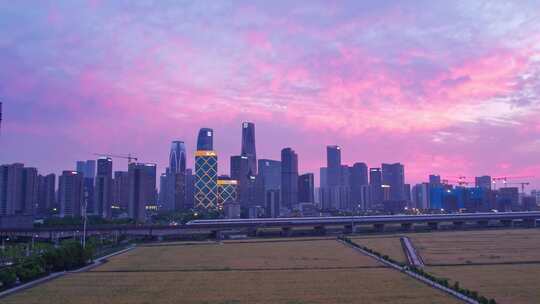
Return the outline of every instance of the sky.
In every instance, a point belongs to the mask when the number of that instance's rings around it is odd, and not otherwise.
[[[282,147],[292,147],[298,153],[300,172],[317,172],[326,162],[325,145],[341,145],[343,163],[365,162],[372,168],[391,161],[405,164],[406,181],[410,183],[425,181],[431,172],[451,180],[485,174],[515,177],[514,182],[528,181],[540,189],[540,1],[388,1],[380,0],[348,1],[98,1],[39,1],[0,1],[0,99],[3,103],[3,120],[0,132],[0,163],[22,162],[46,173],[73,169],[76,160],[96,158],[93,153],[135,154],[140,161],[157,163],[159,172],[165,170],[171,140],[185,140],[188,151],[188,165],[192,166],[197,132],[202,126],[215,129],[215,149],[219,156],[219,172],[228,173],[230,156],[240,154],[242,120],[256,123],[257,158],[279,159]],[[128,161],[117,158],[114,169],[125,171]]]

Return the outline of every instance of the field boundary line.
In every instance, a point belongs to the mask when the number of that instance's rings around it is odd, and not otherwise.
[[[431,287],[439,290],[444,292],[465,303],[472,304],[479,304],[479,302],[462,294],[442,285],[432,281],[401,266],[390,262],[363,249],[352,245],[342,240],[338,239],[337,241],[342,244],[348,247],[372,258],[387,266],[403,273]]]
[[[95,267],[101,265],[107,261],[107,258],[124,253],[131,250],[137,246],[131,246],[121,250],[99,258],[95,260],[90,264],[76,270],[71,271],[67,271],[55,272],[48,275],[44,277],[34,280],[0,292],[0,299],[10,295],[36,286],[69,274],[83,272]]]
[[[388,267],[376,265],[378,266],[362,266],[340,267],[294,267],[272,268],[223,268],[201,269],[154,269],[132,270],[100,270],[92,271],[92,273],[151,273],[186,272],[252,272],[289,271],[313,271],[336,270],[347,270],[370,269],[380,269]]]

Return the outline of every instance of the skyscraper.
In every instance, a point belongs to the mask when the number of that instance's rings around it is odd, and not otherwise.
[[[404,166],[398,162],[393,164],[382,164],[382,183],[390,187],[389,190],[389,200],[394,201],[403,201],[407,198],[405,197],[404,184],[405,186],[404,177]]]
[[[113,204],[118,207],[127,212],[129,205],[129,173],[125,171],[114,171],[113,192]]]
[[[88,160],[84,161],[77,161],[76,164],[76,171],[81,173],[86,178],[95,178],[96,172],[96,161],[94,160]]]
[[[351,197],[351,201],[353,206],[357,206],[359,205],[365,207],[369,205],[369,202],[365,201],[366,197],[363,192],[363,187],[369,184],[368,175],[368,166],[364,163],[355,163],[350,169],[350,181]]]
[[[146,206],[154,205],[156,198],[156,164],[132,163],[128,165],[129,185],[129,204],[128,213],[131,218],[139,222],[144,222],[146,219]]]
[[[258,162],[258,166],[259,176],[263,181],[264,186],[265,190],[279,190],[281,187],[281,162],[279,161],[267,159],[260,159]]]
[[[195,207],[199,209],[217,209],[217,200],[218,196],[217,187],[218,160],[217,155],[214,151],[204,150],[195,151],[195,182],[194,193]]]
[[[197,143],[197,150],[200,151],[213,151],[213,129],[209,128],[201,128],[198,134]]]
[[[475,186],[486,190],[491,190],[492,182],[491,176],[486,176],[488,175],[484,176],[475,177]]]
[[[300,175],[298,178],[298,199],[300,203],[314,203],[314,174],[312,173],[305,173],[307,174]]]
[[[37,193],[38,189],[37,174],[37,169],[25,167],[20,163],[15,163],[13,164],[0,166],[0,215],[29,214],[33,214],[35,208],[37,204]]]
[[[255,133],[255,125],[250,122],[243,122],[242,127],[242,138],[241,155],[247,157],[249,166],[250,174],[253,176],[257,175],[257,160],[256,156]]]
[[[224,205],[237,202],[237,186],[238,182],[236,180],[228,179],[223,179],[221,178],[217,180],[218,190],[218,209],[223,209]]]
[[[370,182],[369,180],[371,191],[371,197],[372,203],[380,203],[383,201],[382,180],[382,176],[381,169],[379,168],[370,168],[369,174],[370,176]]]
[[[251,180],[254,176],[250,174],[250,166],[248,156],[231,156],[230,161],[230,175],[232,179],[238,181],[238,200],[242,207],[248,207],[253,200],[253,193],[252,188],[253,184]]]
[[[79,217],[83,215],[84,193],[84,185],[83,174],[75,171],[63,171],[63,172],[59,179],[59,186],[58,195],[60,207],[60,216],[63,217]]]
[[[281,152],[281,194],[282,198],[281,201],[281,205],[287,208],[292,209],[293,206],[298,204],[298,157],[294,150],[290,148],[284,148]]]
[[[97,173],[95,181],[94,202],[95,200],[94,208],[94,212],[99,216],[105,218],[112,218],[111,208],[112,204],[113,188],[113,181],[112,177],[113,171],[113,166],[112,159],[108,157],[100,157],[97,162]]]
[[[180,141],[172,141],[169,159],[169,166],[166,170],[166,172],[162,177],[160,191],[161,205],[164,210],[177,211],[186,209],[186,192],[185,194],[186,186],[186,150],[184,142]]]
[[[329,187],[341,186],[341,173],[342,169],[341,162],[341,147],[336,145],[331,146],[327,146],[327,183]]]
[[[86,210],[88,214],[92,214],[97,213],[96,201],[94,196],[95,190],[96,160],[87,160],[85,161],[77,161],[76,166],[76,171],[82,174],[84,179],[83,183],[84,187],[84,203],[87,209]]]
[[[184,174],[186,169],[186,150],[185,145],[183,141],[174,141],[171,143],[171,147],[169,159],[169,169],[171,173],[180,173]]]
[[[55,200],[56,194],[55,192],[56,188],[56,174],[50,174],[45,176],[39,175],[38,178],[38,202],[37,213],[40,215],[47,215],[50,209],[55,207],[56,203],[56,198]]]

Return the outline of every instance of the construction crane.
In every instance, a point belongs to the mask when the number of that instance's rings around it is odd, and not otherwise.
[[[456,184],[460,186],[468,186],[470,182],[469,182],[465,180],[459,179],[460,180],[455,180],[443,179],[442,182],[442,184],[448,185],[452,184]]]
[[[533,176],[503,176],[499,177],[492,177],[492,181],[494,188],[495,191],[497,182],[502,181],[503,185],[504,186],[508,184],[508,180],[518,179],[533,178],[535,177]],[[523,189],[525,185],[522,185]]]
[[[512,183],[507,183],[504,185],[520,185],[521,187],[521,191],[522,195],[525,195],[525,186],[527,186],[531,184],[528,182],[510,182]]]
[[[94,153],[94,155],[102,157],[116,158],[120,158],[127,159],[128,161],[128,165],[132,163],[133,161],[137,162],[138,160],[138,158],[130,154],[126,155],[105,154],[103,154],[105,153]]]

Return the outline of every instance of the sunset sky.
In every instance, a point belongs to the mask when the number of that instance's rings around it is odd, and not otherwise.
[[[537,176],[514,179],[529,181],[540,189],[540,1],[530,1],[163,1],[0,1],[0,99],[3,103],[3,120],[0,135],[0,163],[22,162],[45,173],[74,168],[75,161],[94,158],[95,152],[134,153],[141,161],[158,163],[160,173],[167,164],[170,140],[185,140],[189,154],[193,155],[197,132],[200,127],[214,127],[221,174],[229,171],[229,156],[240,153],[241,121],[255,122],[258,158],[279,158],[281,148],[290,146],[298,152],[301,172],[316,172],[325,164],[325,145],[342,145],[344,163],[365,162],[373,168],[383,162],[403,162],[408,183],[425,181],[429,173],[438,173],[446,177],[490,174],[494,176]],[[115,169],[125,170],[127,161],[115,159]]]

